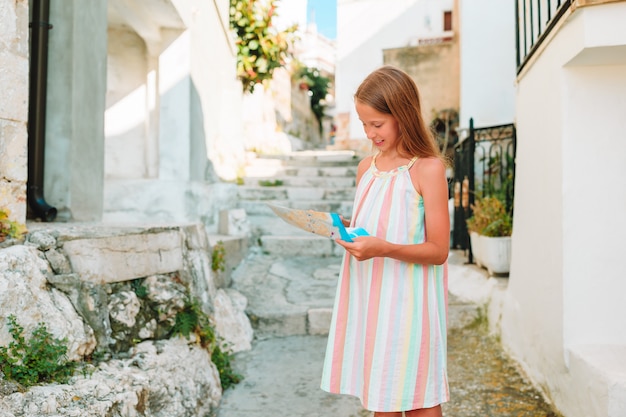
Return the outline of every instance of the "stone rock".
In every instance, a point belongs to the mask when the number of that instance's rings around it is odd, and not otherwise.
[[[206,350],[181,338],[153,342],[144,342],[133,348],[131,359],[105,361],[89,375],[74,376],[71,386],[58,384],[32,387],[27,393],[16,392],[0,398],[0,416],[6,417],[52,415],[86,417],[122,416],[129,417],[193,417],[209,415],[219,404],[222,392],[218,372]]]
[[[165,275],[153,275],[145,279],[143,283],[147,291],[147,300],[153,304],[159,306],[159,314],[158,319],[160,322],[169,321],[173,322],[177,313],[185,307],[186,289],[182,284],[175,282],[169,277]]]
[[[215,327],[218,335],[222,337],[232,352],[238,352],[251,349],[251,342],[253,338],[253,331],[248,318],[245,313],[247,302],[245,296],[233,289],[224,290],[219,289],[214,300],[214,317]]]
[[[77,239],[65,242],[63,248],[71,263],[73,271],[79,274],[83,280],[99,283],[109,283],[125,281],[152,275],[169,273],[181,270],[183,265],[182,240],[180,231],[168,231],[93,238]]]
[[[72,273],[71,265],[68,258],[61,252],[53,248],[45,250],[44,255],[50,266],[55,274],[68,274]]]
[[[111,320],[131,328],[135,326],[136,321],[136,317],[140,310],[141,306],[140,302],[135,292],[129,291],[116,292],[109,297],[108,309]]]
[[[57,339],[67,339],[68,355],[69,360],[77,360],[90,353],[95,349],[96,341],[92,329],[82,320],[65,294],[54,288],[48,288],[45,274],[50,273],[47,263],[41,259],[38,252],[34,247],[18,245],[0,250],[0,318],[0,345],[6,346],[13,340],[8,331],[6,317],[12,314],[18,318],[18,324],[24,327],[24,336],[30,336],[32,332],[40,323],[44,324],[49,332]]]
[[[57,243],[55,237],[51,234],[44,231],[34,231],[28,235],[28,243],[35,245],[38,249],[42,251],[46,251],[52,248],[55,248]]]

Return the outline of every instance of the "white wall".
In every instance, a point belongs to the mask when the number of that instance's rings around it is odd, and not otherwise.
[[[469,127],[469,119],[474,117],[474,127],[482,127],[512,123],[515,116],[515,83],[516,71],[515,48],[515,13],[514,2],[497,0],[481,0],[465,1],[461,0],[459,5],[461,21],[461,98],[459,127],[464,128]]]
[[[108,29],[107,86],[105,121],[105,175],[106,179],[115,178],[148,178],[147,154],[147,128],[145,123],[148,116],[146,76],[147,72],[147,51],[144,41],[133,31],[125,29]]]
[[[383,64],[383,50],[415,44],[419,38],[439,36],[443,33],[443,11],[453,10],[453,0],[438,1],[434,0],[395,0],[392,8],[387,0],[338,0],[337,23],[336,111],[336,113],[350,113],[350,139],[365,139],[361,124],[354,110],[353,95],[361,81],[371,72]]]
[[[502,318],[502,341],[524,367],[533,380],[545,389],[560,411],[567,417],[625,416],[626,385],[622,376],[626,371],[626,269],[623,262],[623,238],[626,234],[626,222],[624,218],[626,166],[622,158],[626,153],[626,99],[626,27],[617,23],[626,21],[626,2],[577,9],[565,22],[548,45],[520,76],[516,103],[518,144],[511,273]],[[570,360],[571,352],[576,352],[576,360]],[[622,353],[614,353],[619,345]]]

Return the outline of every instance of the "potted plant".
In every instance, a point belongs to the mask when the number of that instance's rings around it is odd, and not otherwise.
[[[467,220],[467,226],[470,233],[470,242],[476,262],[479,266],[483,266],[489,271],[490,275],[508,273],[510,264],[512,219],[503,202],[496,197],[485,197],[477,200],[473,206],[473,216]]]

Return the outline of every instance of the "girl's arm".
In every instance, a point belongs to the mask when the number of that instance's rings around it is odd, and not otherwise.
[[[411,172],[411,176],[416,189],[422,196],[424,200],[425,215],[426,241],[421,244],[412,244],[408,245],[396,244],[374,237],[360,237],[355,239],[353,243],[336,241],[360,261],[376,257],[388,257],[407,262],[422,264],[442,264],[446,261],[449,251],[449,239],[450,227],[448,209],[448,190],[444,163],[438,159],[432,158],[425,158],[417,161]]]

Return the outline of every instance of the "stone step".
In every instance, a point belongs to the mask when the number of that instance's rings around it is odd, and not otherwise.
[[[357,169],[356,166],[329,166],[325,167],[317,166],[284,166],[282,161],[274,160],[266,160],[268,163],[257,163],[249,165],[245,168],[245,178],[266,178],[290,176],[301,177],[310,177],[314,176],[321,177],[338,177],[355,178]]]
[[[294,234],[286,235],[265,235],[260,237],[260,246],[263,253],[279,256],[312,256],[321,257],[338,256],[343,253],[343,249],[330,238],[326,238],[312,234],[306,234],[306,231],[304,235],[298,235]]]
[[[340,151],[311,150],[307,151],[300,151],[283,154],[269,155],[259,155],[254,159],[249,162],[255,163],[256,161],[266,159],[283,161],[283,165],[287,165],[296,163],[300,166],[349,166],[358,164],[359,159],[355,152],[351,151]]]
[[[276,175],[278,176],[260,177],[245,177],[243,185],[251,187],[258,186],[268,188],[279,186],[294,187],[336,188],[343,188],[354,187],[355,183],[355,177],[353,176],[348,177],[326,176],[298,176]]]
[[[278,186],[273,187],[251,186],[243,186],[237,187],[237,197],[241,200],[292,200],[296,201],[325,200],[332,200],[337,201],[354,199],[355,187],[328,188],[310,187],[300,187]]]
[[[268,204],[272,204],[285,207],[303,210],[311,210],[337,213],[346,217],[350,217],[352,210],[353,200],[300,200],[296,201],[283,199],[276,199],[274,200],[243,200],[238,202],[239,207],[245,210],[249,218],[252,216],[275,216]]]
[[[586,411],[586,415],[613,417],[623,416],[626,403],[626,345],[611,344],[613,345],[593,344],[595,345],[580,345],[570,348],[568,353],[570,358],[569,371],[572,381],[585,381],[585,383],[580,383],[579,398],[586,407],[582,412]]]
[[[248,299],[247,313],[250,318],[257,339],[264,339],[269,337],[314,334],[327,334],[329,326],[341,258],[335,256],[325,257],[312,254],[308,256],[288,256],[284,254],[277,256],[265,254],[252,254],[233,274],[233,288],[245,295]]]

